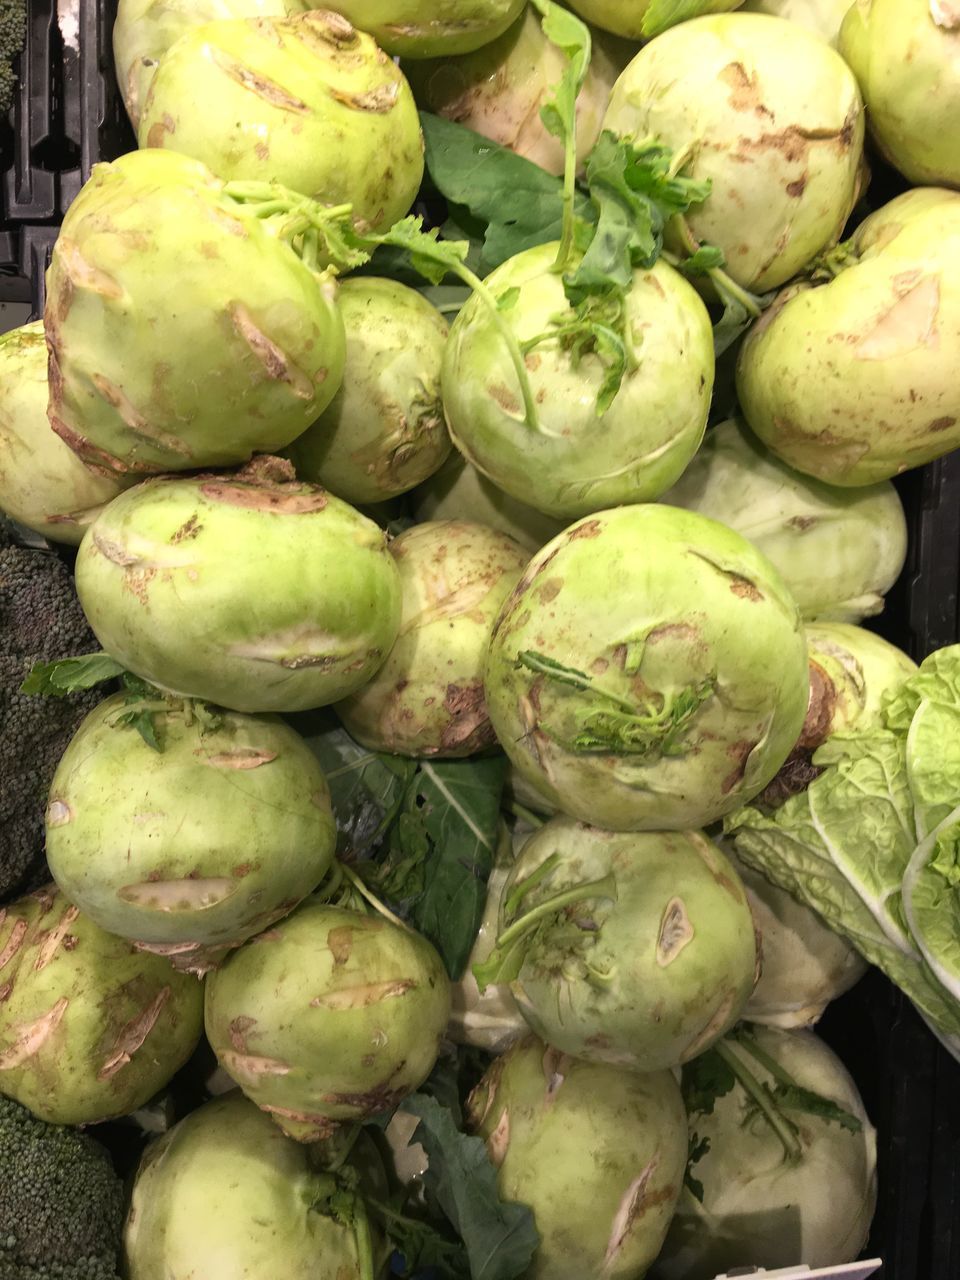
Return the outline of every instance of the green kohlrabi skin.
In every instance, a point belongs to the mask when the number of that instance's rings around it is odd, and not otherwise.
[[[867,1238],[876,1202],[876,1136],[854,1083],[839,1058],[811,1032],[751,1028],[761,1050],[798,1085],[834,1103],[862,1125],[853,1133],[836,1121],[787,1107],[782,1113],[795,1129],[801,1156],[795,1163],[786,1158],[782,1142],[755,1106],[747,1112],[749,1097],[739,1084],[715,1102],[712,1114],[690,1114],[690,1133],[709,1142],[709,1150],[693,1164],[691,1174],[703,1187],[703,1203],[685,1186],[663,1250],[651,1274],[654,1280],[708,1280],[750,1260],[750,1264],[773,1270],[794,1265],[799,1257],[811,1268],[832,1268],[857,1258]],[[729,1048],[765,1086],[774,1087],[778,1080],[735,1042]]]
[[[960,358],[960,193],[920,187],[899,196],[863,222],[845,248],[836,278],[819,287],[797,286],[785,290],[746,337],[740,351],[737,381],[740,403],[749,426],[778,456],[796,469],[838,486],[870,485],[940,457],[960,445],[960,385],[950,372]]]
[[[84,1125],[128,1115],[161,1091],[194,1051],[202,1034],[203,987],[197,978],[175,972],[164,958],[136,951],[129,942],[101,929],[51,885],[6,906],[0,914],[0,953],[3,957],[4,1000],[0,1005],[0,1090],[51,1124]]]
[[[572,518],[622,503],[638,503],[657,498],[681,475],[703,439],[714,379],[713,340],[709,314],[695,290],[672,268],[660,261],[650,270],[637,269],[626,297],[626,314],[634,345],[641,354],[636,370],[626,373],[617,396],[601,417],[596,404],[605,372],[598,356],[590,354],[578,362],[554,340],[535,349],[526,361],[538,419],[536,428],[526,422],[514,367],[497,324],[476,294],[466,303],[452,326],[443,364],[443,401],[453,442],[469,461],[505,492],[551,516]],[[522,342],[550,332],[553,318],[569,309],[561,277],[553,270],[559,245],[551,243],[520,252],[484,281],[496,298],[518,288],[517,299],[500,313]]]
[[[564,143],[547,130],[539,111],[553,93],[566,68],[565,55],[543,34],[541,17],[531,4],[505,34],[473,53],[454,59],[447,57],[405,64],[404,68],[420,107],[463,125],[530,160],[559,177],[564,171]],[[596,142],[613,84],[637,50],[636,43],[620,40],[600,30],[591,31],[591,60],[586,78],[577,100],[576,127],[578,161],[583,162]]]
[[[76,582],[83,609],[101,645],[130,671],[172,693],[201,699],[238,711],[295,711],[330,704],[360,688],[381,665],[397,637],[401,607],[400,577],[383,532],[373,522],[321,488],[295,481],[289,462],[261,458],[237,474],[149,479],[112,502],[88,529],[77,558]]]
[[[371,34],[387,53],[408,58],[428,58],[455,55],[470,52],[497,38],[518,18],[525,6],[525,0],[331,0],[331,7]]]
[[[500,743],[520,772],[554,805],[585,822],[615,830],[683,830],[705,826],[758,793],[776,773],[794,745],[803,726],[809,691],[806,648],[798,609],[772,565],[740,535],[707,518],[657,503],[602,512],[575,523],[535,555],[495,624],[485,671],[485,701]]]
[[[907,527],[901,500],[890,481],[854,490],[827,485],[792,469],[768,450],[737,421],[728,420],[709,431],[701,449],[677,484],[664,494],[661,501],[711,517],[735,529],[761,550],[779,571],[807,620],[827,619],[854,623],[883,611],[884,596],[902,571],[907,551]]]
[[[677,6],[674,0],[571,0],[570,7],[583,18],[612,33],[635,40],[655,36],[681,20],[707,14],[722,13],[738,8],[743,0],[691,0]]]
[[[48,400],[47,352],[42,321],[37,321],[0,335],[0,511],[52,541],[78,545],[85,529],[101,508],[133,480],[87,468],[68,445],[51,429],[46,413]]]
[[[830,1002],[852,988],[870,968],[851,943],[826,925],[815,912],[736,858],[730,841],[718,840],[743,882],[761,942],[762,964],[760,977],[742,1014],[745,1021],[789,1029],[814,1027]]]
[[[185,32],[193,27],[220,19],[283,16],[312,9],[311,0],[119,0],[112,38],[114,59],[120,91],[134,130],[138,127],[140,114],[159,60],[169,47]]]
[[[311,1167],[310,1150],[286,1136],[259,1108],[235,1091],[198,1108],[147,1147],[136,1176],[124,1232],[124,1257],[127,1280],[194,1280],[198,1276],[260,1279],[272,1274],[288,1280],[362,1280],[355,1229],[351,1223],[338,1221],[328,1204],[335,1178]]]
[[[449,326],[441,313],[417,291],[390,279],[359,277],[343,281],[338,292],[338,305],[346,330],[346,359],[343,383],[327,410],[286,450],[301,478],[324,485],[342,499],[355,504],[376,504],[408,491],[434,474],[451,452],[440,393],[440,373]]]
[[[661,1248],[681,1188],[687,1155],[687,1128],[679,1088],[669,1071],[637,1074],[576,1060],[529,1038],[493,1063],[470,1097],[467,1119],[483,1138],[497,1171],[501,1197],[530,1206],[541,1241],[527,1278],[533,1280],[633,1280],[643,1275]]]
[[[368,916],[312,900],[229,956],[207,980],[206,1034],[223,1067],[253,1101],[272,1116],[285,1132],[303,1142],[329,1136],[341,1121],[363,1121],[394,1108],[426,1079],[433,1067],[450,1012],[450,985],[439,954],[424,937],[377,916]]]
[[[223,20],[187,30],[162,56],[151,84],[137,131],[140,146],[170,149],[196,158],[224,180],[279,182],[326,205],[352,204],[354,221],[368,228],[385,230],[410,210],[423,176],[423,142],[412,92],[400,70],[373,40],[338,14],[320,10],[294,16]]]
[[[560,816],[550,820],[526,841],[503,890],[499,934],[536,910],[539,926],[519,943],[524,962],[511,988],[523,1016],[543,1040],[579,1058],[641,1072],[672,1068],[697,1056],[729,1030],[741,1015],[758,977],[759,954],[749,902],[737,873],[718,847],[699,832],[612,833]],[[549,903],[563,892],[609,878],[612,882],[575,903],[550,912]],[[540,877],[512,910],[507,909],[513,895],[538,871]]]
[[[839,49],[855,73],[866,103],[871,136],[879,151],[914,184],[960,187],[960,156],[956,142],[960,95],[960,10],[954,0],[857,0],[850,7],[841,27]]]
[[[744,12],[760,13],[782,18],[802,26],[834,47],[837,46],[841,25],[845,15],[850,9],[852,0],[747,0],[743,7]]]
[[[310,269],[279,235],[270,219],[259,219],[227,196],[223,184],[200,162],[172,151],[149,148],[97,166],[66,214],[48,271],[44,325],[50,356],[50,422],[85,462],[122,474],[182,470],[237,463],[287,445],[316,419],[336,393],[342,377],[345,339],[332,281]]]
[[[466,460],[459,451],[454,450],[440,469],[411,494],[413,513],[418,521],[464,519],[483,524],[508,535],[532,554],[562,531],[564,523],[542,513],[504,492]]]
[[[192,705],[172,703],[153,717],[162,751],[150,747],[134,727],[116,723],[127,702],[119,693],[99,704],[85,719],[62,757],[51,786],[46,814],[46,849],[51,872],[64,893],[100,926],[170,960],[177,968],[197,972],[210,967],[222,954],[283,916],[318,885],[331,865],[337,835],[326,781],[311,751],[294,730],[276,718],[221,713],[211,725],[195,714]]]
[[[490,632],[504,600],[517,583],[530,557],[506,535],[464,520],[419,524],[399,535],[389,547],[399,570],[403,601],[399,636],[381,669],[357,692],[335,707],[350,736],[371,750],[415,757],[460,758],[498,745],[484,702],[482,673]]]
[[[697,19],[677,26],[648,44],[629,65],[614,88],[603,128],[639,141],[653,136],[683,155],[689,149],[684,175],[713,182],[710,197],[686,216],[694,238],[723,250],[728,274],[742,287],[760,294],[789,280],[817,255],[838,240],[859,191],[864,129],[863,106],[854,76],[835,50],[793,23],[764,15],[738,13]]]

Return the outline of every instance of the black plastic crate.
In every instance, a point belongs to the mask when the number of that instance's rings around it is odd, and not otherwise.
[[[818,1030],[842,1057],[854,1077],[878,1131],[879,1202],[866,1256],[884,1258],[882,1280],[960,1280],[960,1065],[943,1050],[906,999],[876,970],[830,1007]],[[0,232],[0,277],[17,270],[27,285],[36,316],[42,312],[44,275],[59,221],[96,161],[118,156],[136,146],[115,82],[110,42],[117,0],[61,0],[59,23],[55,0],[30,0],[30,30],[11,143],[0,133],[0,165],[5,165],[3,226],[22,224],[17,230]],[[901,478],[897,483],[906,508],[910,532],[909,560],[880,617],[869,625],[918,660],[936,648],[960,641],[960,451],[954,455]],[[882,204],[903,188],[902,179],[875,164],[870,200]],[[870,206],[858,210],[855,223]]]
[[[115,5],[106,0],[73,0],[72,4],[52,0],[29,0],[29,27],[26,47],[20,61],[20,80],[13,113],[13,163],[3,177],[3,221],[35,224],[58,223],[97,160],[136,147],[112,71],[111,36]]]

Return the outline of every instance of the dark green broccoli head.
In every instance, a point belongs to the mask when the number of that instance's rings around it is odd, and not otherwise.
[[[16,83],[12,62],[23,50],[26,38],[26,0],[0,0],[0,113],[4,113],[10,108]],[[0,1280],[5,1280],[4,1276],[0,1275]]]
[[[55,553],[19,546],[0,519],[0,778],[0,903],[49,880],[43,850],[43,819],[48,790],[58,761],[85,714],[102,698],[102,690],[53,698],[23,695],[18,688],[35,662],[75,656],[98,648],[78,602],[69,568]]]
[[[0,1096],[0,1280],[116,1280],[124,1212],[123,1187],[104,1148],[90,1137],[73,1128],[47,1124],[10,1099]]]

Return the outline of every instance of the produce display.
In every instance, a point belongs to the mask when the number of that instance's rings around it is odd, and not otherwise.
[[[64,215],[49,262],[43,316],[0,337],[0,1277],[27,1280],[704,1280],[759,1268],[836,1267],[868,1256],[878,1191],[876,1112],[817,1026],[870,969],[900,990],[947,1052],[960,1062],[960,645],[907,654],[883,637],[891,593],[911,558],[900,477],[960,445],[959,13],[925,0],[329,0],[118,0],[112,45],[117,82],[138,148],[97,162]]]

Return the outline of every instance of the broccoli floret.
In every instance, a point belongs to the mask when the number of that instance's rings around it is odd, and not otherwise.
[[[18,690],[35,662],[75,656],[98,648],[78,601],[69,567],[54,553],[17,545],[7,525],[0,519],[0,778],[0,903],[49,880],[44,854],[43,821],[47,795],[58,762],[85,714],[102,698],[104,692],[95,690],[58,699],[24,695]]]
[[[94,1139],[70,1127],[46,1124],[13,1100],[0,1096],[0,1280],[116,1280],[125,1205],[123,1186],[105,1149]]]
[[[5,114],[9,109],[13,100],[16,78],[12,65],[15,58],[23,51],[26,39],[27,23],[26,0],[0,0],[0,115]]]

